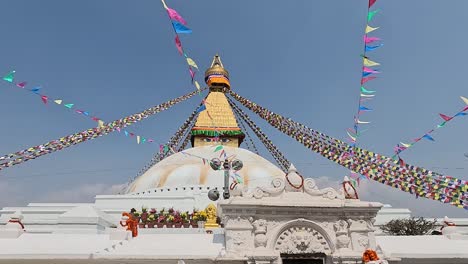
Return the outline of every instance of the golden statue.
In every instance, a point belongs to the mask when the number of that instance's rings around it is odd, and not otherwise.
[[[205,224],[205,228],[218,228],[219,226],[217,222],[217,210],[216,206],[212,203],[205,209],[205,211],[207,215],[207,219]]]

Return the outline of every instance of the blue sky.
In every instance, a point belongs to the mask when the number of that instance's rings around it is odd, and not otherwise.
[[[194,34],[180,37],[186,51],[204,71],[208,66],[214,54],[219,53],[226,68],[230,71],[232,88],[240,94],[276,112],[292,118],[329,135],[344,139],[346,128],[351,126],[358,99],[362,49],[367,0],[339,1],[188,1],[175,0],[166,2],[187,20]],[[184,60],[173,45],[174,35],[165,12],[159,1],[88,0],[76,1],[43,0],[39,1],[16,0],[3,3],[0,28],[3,37],[0,43],[0,73],[16,69],[18,80],[28,81],[30,87],[41,84],[43,93],[53,98],[61,98],[97,115],[105,120],[114,120],[186,93],[192,89]],[[418,137],[441,121],[437,113],[454,114],[464,106],[459,96],[468,96],[466,73],[468,37],[466,33],[468,1],[404,0],[381,1],[374,6],[381,10],[372,24],[381,27],[374,35],[384,39],[384,47],[372,53],[373,59],[382,63],[380,78],[367,87],[378,91],[377,96],[367,105],[375,110],[367,114],[365,119],[372,122],[360,142],[361,146],[389,156],[395,144]],[[110,135],[54,153],[0,172],[0,207],[38,202],[92,201],[95,194],[114,190],[133,176],[149,161],[156,150],[156,145],[140,145],[118,133]],[[94,122],[53,104],[45,106],[38,97],[2,82],[0,88],[0,110],[2,114],[2,125],[0,131],[0,153],[7,154],[94,126]],[[468,159],[462,155],[468,151],[468,119],[461,117],[434,133],[435,142],[424,141],[403,154],[403,158],[410,163],[468,180]],[[321,183],[335,187],[347,171],[303,147],[251,115],[304,175],[319,178]],[[396,207],[409,207],[416,215],[433,216],[468,216],[465,211],[433,201],[420,199],[377,183],[365,182],[359,189],[362,198],[392,204]],[[132,131],[164,143],[200,101],[195,98],[133,126]]]

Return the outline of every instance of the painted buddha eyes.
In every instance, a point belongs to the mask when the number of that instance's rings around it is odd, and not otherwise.
[[[202,140],[205,142],[218,142],[227,143],[231,141],[230,139],[226,138],[211,138],[207,137]]]

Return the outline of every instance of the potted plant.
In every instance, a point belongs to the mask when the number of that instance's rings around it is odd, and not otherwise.
[[[172,228],[174,223],[174,215],[169,214],[166,219],[166,227],[168,228]]]
[[[190,225],[194,228],[197,228],[198,227],[197,218],[197,209],[194,209],[192,213],[189,216]]]
[[[183,227],[185,228],[189,228],[190,226],[189,216],[189,212],[187,211],[188,212],[184,212],[180,214],[182,219]]]
[[[179,228],[181,228],[183,224],[183,220],[180,212],[179,211],[175,211],[173,215],[174,217],[174,227]]]
[[[148,220],[149,213],[147,212],[147,208],[143,207],[142,208],[142,212],[140,216],[141,220],[140,224],[139,222],[139,227],[141,228],[145,228],[146,225]]]
[[[156,223],[156,218],[155,214],[152,214],[150,213],[147,220],[147,227],[150,228],[154,228],[154,227]]]
[[[197,212],[196,217],[197,221],[196,219],[199,228],[204,228],[207,218],[207,215],[205,211],[204,210],[202,211]]]
[[[158,228],[163,228],[166,222],[167,214],[167,213],[164,208],[160,210],[156,221],[156,224]]]

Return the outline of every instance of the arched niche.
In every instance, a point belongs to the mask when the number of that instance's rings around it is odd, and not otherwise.
[[[271,234],[267,247],[272,250],[278,251],[283,254],[310,254],[323,253],[327,255],[332,255],[335,251],[335,246],[326,230],[324,229],[318,224],[312,221],[305,219],[297,219],[285,223]]]

